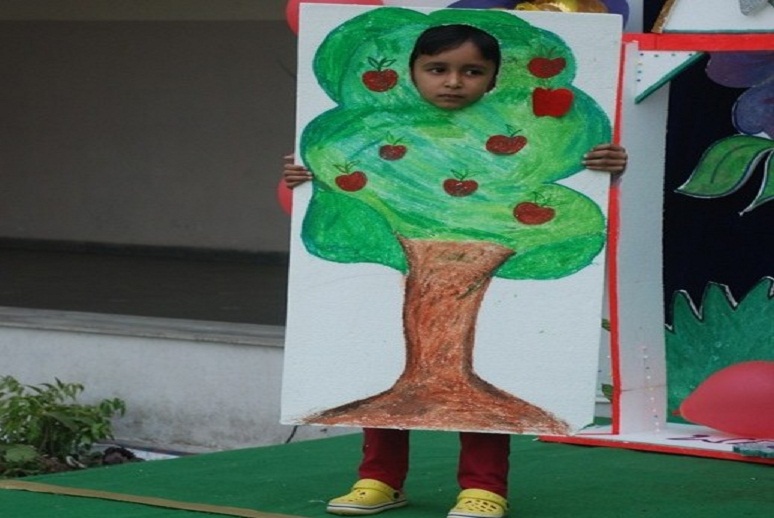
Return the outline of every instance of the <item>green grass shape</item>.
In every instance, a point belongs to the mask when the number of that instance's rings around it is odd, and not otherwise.
[[[675,292],[672,305],[672,325],[666,328],[666,350],[669,422],[686,422],[675,414],[682,401],[692,393],[705,379],[717,371],[734,364],[747,361],[764,360],[774,361],[774,334],[771,329],[774,318],[774,278],[764,276],[737,304],[727,286],[716,283],[708,283],[699,308],[695,306],[689,295],[683,291]]]

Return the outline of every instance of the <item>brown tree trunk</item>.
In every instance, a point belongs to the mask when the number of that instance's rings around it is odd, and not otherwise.
[[[406,362],[404,371],[393,386],[383,393],[329,410],[308,418],[307,422],[371,427],[414,428],[479,431],[484,430],[539,433],[568,433],[568,425],[547,412],[489,384],[476,375],[473,368],[473,357],[475,326],[480,307],[494,271],[514,253],[511,249],[481,240],[465,242],[401,239],[409,267],[406,283],[403,313],[404,334],[406,341]]]

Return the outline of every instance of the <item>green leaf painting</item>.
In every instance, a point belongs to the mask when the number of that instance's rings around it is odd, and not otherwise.
[[[774,162],[771,158],[774,153],[774,141],[767,138],[745,135],[734,135],[715,142],[706,150],[687,182],[678,188],[677,192],[700,198],[716,198],[728,195],[736,191],[749,181],[757,165],[763,160],[765,170],[762,185],[755,199],[742,213],[751,211],[774,198]]]
[[[572,85],[576,65],[570,48],[558,37],[505,12],[443,10],[425,14],[406,9],[383,8],[366,13],[340,26],[325,39],[314,60],[314,70],[320,85],[338,106],[316,118],[303,132],[301,146],[303,160],[315,175],[314,196],[303,229],[303,240],[310,253],[337,262],[376,262],[404,272],[407,267],[398,238],[495,242],[515,252],[498,270],[496,276],[514,279],[550,279],[571,274],[588,265],[605,243],[605,222],[599,207],[583,194],[555,183],[582,170],[581,157],[589,148],[610,139],[610,123],[595,101]],[[410,78],[408,59],[416,37],[429,26],[454,23],[475,25],[494,35],[501,44],[503,60],[496,88],[476,104],[459,111],[444,111],[421,99]],[[561,116],[537,116],[533,105],[535,90],[572,93],[572,106]],[[531,59],[562,59],[562,70],[550,78],[535,77],[528,68]],[[487,149],[488,138],[499,137],[523,146],[514,154],[498,154]],[[465,180],[475,191],[455,196],[447,191]],[[553,214],[548,221],[515,215],[517,211]],[[319,216],[332,211],[340,216]]]
[[[755,360],[774,360],[774,335],[771,330],[774,319],[774,279],[765,277],[737,303],[725,286],[714,283],[707,284],[700,307],[696,307],[686,292],[675,292],[672,304],[672,326],[666,328],[666,350],[668,389],[668,407],[670,411],[670,420],[680,421],[676,413],[683,400],[690,394],[710,375],[733,364]]]

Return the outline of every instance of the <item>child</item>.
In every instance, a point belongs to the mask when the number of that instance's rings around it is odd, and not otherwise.
[[[469,25],[447,25],[427,29],[418,39],[410,58],[411,77],[421,97],[428,102],[443,110],[460,110],[476,102],[494,87],[500,63],[500,51],[498,41],[488,33]],[[369,515],[407,505],[402,489],[408,470],[409,430],[365,428],[364,432],[363,459],[358,469],[359,479],[348,494],[331,500],[326,508],[329,513],[342,515]],[[462,491],[447,518],[500,518],[507,511],[507,477],[509,468],[510,436],[505,434],[461,432],[458,481]],[[603,144],[595,147],[583,157],[583,165],[589,169],[613,173],[623,173],[628,157],[622,147],[612,144]],[[292,188],[311,179],[311,173],[301,165],[292,165],[293,155],[287,155],[283,173],[286,184]]]

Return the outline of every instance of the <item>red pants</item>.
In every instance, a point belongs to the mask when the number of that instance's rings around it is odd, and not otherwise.
[[[509,468],[510,436],[506,434],[460,432],[461,447],[458,470],[458,483],[462,489],[484,489],[507,498],[507,480]],[[396,489],[402,489],[407,475],[409,464],[409,431],[405,430],[364,428],[363,459],[359,469],[359,478],[376,479]]]

